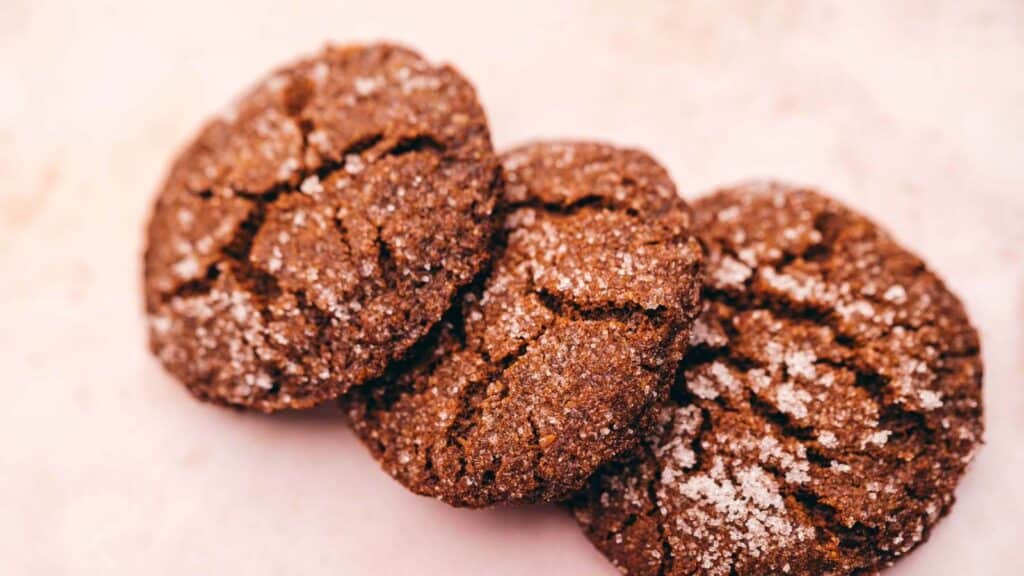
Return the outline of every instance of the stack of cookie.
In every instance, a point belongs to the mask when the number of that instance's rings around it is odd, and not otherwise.
[[[978,337],[960,303],[924,263],[863,216],[816,192],[767,182],[722,189],[687,206],[664,168],[644,152],[592,142],[540,142],[496,154],[474,89],[454,68],[430,64],[410,50],[386,44],[329,49],[273,73],[205,127],[174,163],[149,223],[145,261],[145,298],[152,349],[167,369],[201,400],[264,411],[305,408],[338,398],[356,432],[387,472],[411,490],[458,506],[482,507],[505,503],[566,502],[596,546],[628,574],[862,574],[886,566],[921,542],[952,504],[954,488],[982,437],[981,368]]]

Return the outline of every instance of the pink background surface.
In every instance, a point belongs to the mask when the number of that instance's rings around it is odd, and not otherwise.
[[[332,409],[274,417],[240,414],[195,403],[146,353],[139,287],[142,223],[170,158],[205,118],[270,67],[332,41],[391,38],[458,65],[478,85],[498,147],[546,136],[597,138],[645,147],[667,164],[687,197],[747,177],[775,176],[820,186],[890,227],[905,244],[921,253],[962,297],[984,335],[988,440],[959,489],[959,502],[926,545],[889,572],[895,575],[1024,574],[1024,360],[1024,2],[521,2],[502,7],[467,2],[341,3],[251,1],[246,3],[0,0],[0,365],[0,574],[613,574],[565,514],[553,507],[464,511],[408,494],[379,470]]]

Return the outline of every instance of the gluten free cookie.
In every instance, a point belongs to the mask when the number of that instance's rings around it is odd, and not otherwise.
[[[386,470],[413,492],[438,498],[456,506],[480,507],[498,503],[561,500],[580,487],[597,467],[631,446],[650,428],[653,406],[664,397],[686,343],[699,298],[701,252],[690,232],[691,216],[665,170],[643,152],[590,143],[564,142],[529,145],[503,154],[507,211],[491,268],[461,299],[430,340],[384,380],[354,389],[342,400],[355,430]]]
[[[691,334],[691,344],[670,399],[658,409],[657,425],[638,450],[601,470],[571,505],[590,539],[625,573],[643,575],[867,574],[884,567],[922,542],[954,501],[953,490],[982,438],[981,365],[978,336],[959,301],[923,263],[867,219],[816,192],[774,184],[752,184],[722,191],[695,202],[696,228],[706,248],[708,262],[703,311]]]
[[[410,50],[390,45],[328,47],[315,56],[277,70],[204,128],[176,160],[158,197],[147,232],[144,285],[152,351],[198,398],[266,411],[311,406],[383,373],[385,367],[423,337],[448,309],[456,292],[475,277],[488,260],[487,248],[497,227],[494,212],[499,174],[485,118],[471,85],[451,67],[432,65]]]

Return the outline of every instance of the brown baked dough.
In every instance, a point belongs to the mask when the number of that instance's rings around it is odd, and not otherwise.
[[[386,380],[352,390],[343,400],[352,424],[384,469],[415,493],[437,497],[456,506],[480,507],[498,503],[562,500],[579,487],[598,466],[634,444],[650,425],[651,409],[667,392],[696,314],[700,284],[700,249],[690,232],[691,215],[664,169],[643,152],[594,143],[557,142],[528,145],[503,155],[508,212],[491,271],[465,294],[431,341]]]
[[[952,506],[954,488],[982,438],[981,367],[978,336],[959,302],[920,259],[906,251],[869,220],[818,193],[777,184],[752,184],[718,192],[695,203],[696,229],[706,248],[708,262],[704,309],[692,332],[691,345],[670,400],[661,407],[657,425],[639,450],[601,470],[572,504],[577,518],[593,542],[625,573],[682,575],[871,574],[926,539],[930,529]]]
[[[485,266],[492,235],[497,228],[494,210],[500,178],[484,115],[471,85],[451,67],[432,65],[410,50],[389,45],[328,47],[317,55],[278,70],[238,100],[228,112],[208,123],[176,160],[158,199],[148,228],[144,280],[151,346],[166,368],[201,399],[265,411],[312,406],[376,376],[428,332],[450,306],[454,295]]]

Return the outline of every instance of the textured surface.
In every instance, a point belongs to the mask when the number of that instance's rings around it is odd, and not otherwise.
[[[891,230],[959,293],[984,338],[986,441],[959,487],[954,511],[934,528],[928,543],[896,564],[885,576],[1015,576],[1024,573],[1024,494],[1011,480],[1024,476],[1024,276],[1024,74],[1024,6],[1016,0],[685,1],[525,0],[514,3],[273,0],[144,2],[121,0],[6,0],[0,3],[0,66],[8,75],[0,94],[0,352],[6,385],[0,415],[0,572],[14,574],[366,574],[539,576],[618,574],[565,512],[551,505],[464,511],[412,494],[388,477],[332,409],[270,418],[199,405],[147,350],[139,283],[144,224],[170,159],[201,123],[261,74],[330,40],[392,39],[414,47],[429,59],[454,63],[478,88],[498,149],[537,138],[572,137],[613,141],[646,149],[663,163],[686,196],[751,177],[775,177],[819,186]]]
[[[353,390],[342,402],[356,431],[389,473],[415,492],[436,497],[456,505],[478,507],[507,502],[559,501],[581,486],[597,467],[636,443],[649,426],[653,403],[664,397],[688,339],[700,288],[700,248],[690,234],[690,213],[664,168],[642,152],[580,141],[531,144],[502,154],[507,213],[490,272],[462,300],[436,335],[395,375]]]
[[[573,502],[576,515],[595,543],[629,574],[848,574],[872,572],[918,545],[953,503],[953,490],[982,438],[981,365],[978,337],[959,302],[927,267],[867,219],[812,191],[768,183],[748,183],[695,201],[696,230],[708,253],[704,305],[676,386],[643,450],[599,473],[588,491]]]
[[[494,229],[498,174],[484,115],[471,86],[450,67],[434,67],[409,50],[386,45],[328,48],[314,57],[277,70],[211,121],[177,159],[157,200],[148,230],[145,260],[145,294],[154,354],[196,395],[210,401],[265,410],[308,407],[376,376],[428,331],[448,307],[457,289],[471,280],[487,261],[487,248]]]

